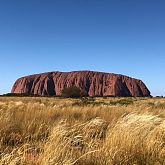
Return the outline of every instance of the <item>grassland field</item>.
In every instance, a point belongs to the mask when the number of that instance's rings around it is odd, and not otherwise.
[[[0,97],[0,165],[165,165],[165,98],[111,98],[107,97],[72,99],[67,99],[48,97]]]

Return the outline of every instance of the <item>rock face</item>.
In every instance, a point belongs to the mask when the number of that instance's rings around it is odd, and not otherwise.
[[[43,96],[48,95],[48,96],[61,95],[61,92],[64,88],[72,86],[76,86],[83,90],[87,92],[89,96],[123,96],[121,97],[128,96],[150,96],[150,92],[142,81],[137,79],[131,78],[127,76],[116,74],[91,71],[75,71],[71,72],[51,72],[32,75],[24,77],[18,79],[13,86],[11,93],[19,93],[34,94]]]

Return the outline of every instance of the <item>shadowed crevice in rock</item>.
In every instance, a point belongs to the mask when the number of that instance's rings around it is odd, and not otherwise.
[[[125,80],[123,83],[121,79],[117,80],[119,81],[116,81],[115,87],[116,91],[116,95],[114,96],[126,97],[127,96],[131,96],[131,93],[128,88],[125,82]]]
[[[32,85],[31,93],[35,94],[35,89],[36,85],[40,80],[40,76],[36,77],[36,78],[33,82],[33,87]]]
[[[120,96],[124,97],[129,96],[142,96],[140,97],[146,96],[150,96],[150,92],[143,82],[140,80],[126,76],[117,74],[91,71],[75,71],[73,72],[53,72],[37,74],[24,77],[18,79],[14,84],[11,92],[14,93],[22,93],[35,94],[43,96],[48,95],[48,96],[61,95],[61,91],[66,87],[75,86],[79,87],[81,90],[85,90],[88,95],[91,96]]]
[[[53,80],[53,76],[51,73],[48,77],[47,84],[47,95],[52,96],[56,95],[55,89],[55,85]]]

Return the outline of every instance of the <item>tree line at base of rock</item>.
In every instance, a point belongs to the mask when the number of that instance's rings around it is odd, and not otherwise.
[[[55,96],[44,95],[46,96],[41,96],[36,94],[20,93],[9,93],[1,95],[0,96],[6,96],[21,97],[55,97],[70,98],[76,98],[89,97],[89,96],[85,90],[81,90],[81,89],[75,86],[70,86],[72,87],[67,87],[63,89],[60,96],[54,95]],[[106,97],[116,97],[114,96],[103,96]],[[163,96],[155,96],[158,97],[163,98]],[[94,96],[97,97],[101,97],[99,96]],[[150,97],[152,97],[151,95]]]
[[[61,93],[61,96],[60,97],[67,98],[74,98],[87,97],[88,95],[86,91],[85,90],[81,90],[77,87],[76,86],[72,86],[70,87],[64,88]],[[41,97],[41,96],[36,94],[20,93],[8,93],[0,96],[11,96],[15,97],[13,96],[18,97],[16,96],[21,97],[27,97],[25,96],[32,97]],[[58,97],[60,96],[52,96],[54,97]],[[47,97],[46,94],[45,97]]]

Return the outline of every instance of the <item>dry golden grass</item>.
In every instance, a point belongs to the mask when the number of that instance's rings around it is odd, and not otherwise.
[[[0,165],[165,165],[165,98],[106,98],[86,99],[82,100],[76,99],[68,99],[39,97],[0,97]]]

